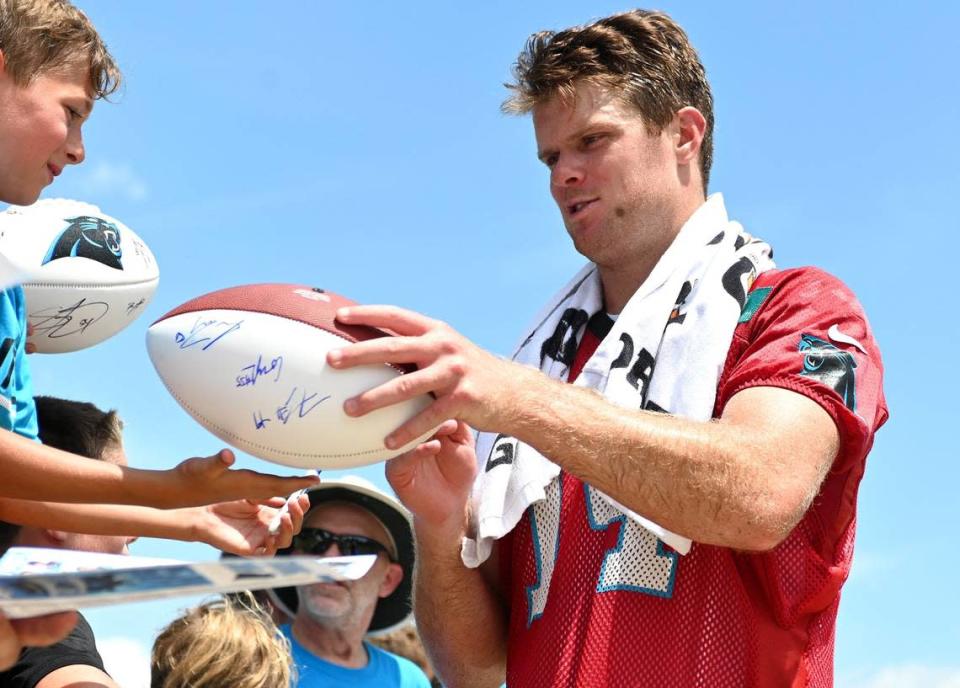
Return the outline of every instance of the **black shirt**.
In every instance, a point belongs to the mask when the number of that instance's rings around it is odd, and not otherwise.
[[[0,673],[0,688],[33,688],[46,676],[60,668],[75,665],[85,665],[92,666],[104,671],[102,659],[96,647],[93,631],[81,614],[77,624],[68,636],[59,642],[45,647],[28,647],[23,650],[16,664],[8,670]]]

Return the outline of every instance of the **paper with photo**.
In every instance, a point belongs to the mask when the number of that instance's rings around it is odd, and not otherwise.
[[[9,618],[20,618],[62,611],[185,595],[211,594],[359,579],[373,566],[375,555],[324,558],[297,556],[266,558],[235,558],[204,562],[192,562],[41,548],[11,548],[0,560],[0,613]]]

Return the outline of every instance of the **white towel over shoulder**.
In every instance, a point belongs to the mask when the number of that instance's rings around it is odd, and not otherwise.
[[[653,409],[693,419],[708,420],[712,416],[720,374],[749,288],[758,274],[773,267],[771,247],[745,233],[739,224],[728,219],[721,195],[714,194],[694,213],[623,311],[573,384],[597,390],[612,403],[630,409]],[[479,433],[476,448],[481,470],[471,497],[477,537],[463,540],[462,561],[475,568],[489,556],[493,542],[513,529],[529,506],[545,498],[545,488],[559,476],[560,469],[531,446],[506,435]],[[551,378],[565,381],[587,318],[603,308],[601,285],[596,265],[588,264],[544,308],[511,358],[517,362],[535,367]],[[604,495],[610,504],[682,554],[689,552],[691,540],[665,529]]]

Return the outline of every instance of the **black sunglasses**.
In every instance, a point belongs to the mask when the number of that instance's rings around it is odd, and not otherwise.
[[[293,548],[297,551],[314,555],[324,555],[334,543],[339,547],[340,554],[348,556],[385,553],[392,562],[393,558],[385,545],[371,538],[359,535],[346,535],[336,534],[320,528],[303,528],[292,540]]]

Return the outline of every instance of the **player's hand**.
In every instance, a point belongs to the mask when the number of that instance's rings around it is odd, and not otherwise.
[[[281,517],[279,528],[275,535],[269,532],[269,525],[287,500],[280,497],[259,502],[250,500],[239,500],[211,505],[197,509],[197,539],[224,551],[243,556],[258,555],[271,556],[279,549],[287,548],[291,543],[293,535],[300,531],[305,513],[310,503],[306,494],[290,501],[287,513]]]
[[[37,617],[11,620],[0,616],[0,670],[6,670],[16,662],[24,646],[44,646],[52,644],[66,637],[76,624],[78,617],[76,612],[66,612]]]
[[[158,501],[169,507],[205,505],[242,499],[266,500],[277,495],[284,495],[319,484],[319,478],[315,475],[291,477],[282,477],[244,469],[230,469],[235,461],[234,453],[226,448],[209,457],[187,459],[169,471],[169,486],[172,490],[172,494],[163,495]]]
[[[420,445],[415,449],[387,462],[385,472],[388,480],[398,497],[413,514],[418,523],[439,529],[462,529],[465,524],[467,506],[472,486],[477,474],[477,464],[472,430],[463,422],[450,420],[442,425],[433,439]]]
[[[479,430],[501,430],[517,413],[513,391],[537,372],[499,358],[483,350],[445,324],[414,312],[390,306],[352,306],[338,310],[337,319],[345,324],[364,325],[392,330],[397,336],[379,338],[353,344],[327,353],[328,364],[336,368],[347,368],[364,364],[415,364],[418,369],[345,401],[344,410],[349,416],[361,416],[371,411],[429,393],[435,395],[435,401],[418,415],[388,435],[384,444],[389,448],[402,446],[438,426],[447,419],[458,419]]]

